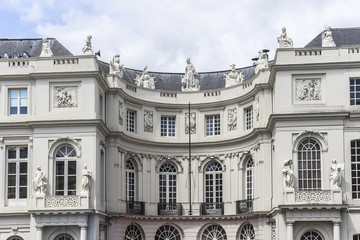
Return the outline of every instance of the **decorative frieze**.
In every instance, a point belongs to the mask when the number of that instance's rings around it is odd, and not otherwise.
[[[78,107],[78,86],[54,86],[53,89],[53,108],[71,108]]]
[[[189,134],[189,129],[191,134],[196,134],[196,113],[194,112],[193,111],[190,115],[190,121],[189,118],[189,113],[185,113],[185,134]]]
[[[29,66],[29,60],[21,60],[19,61],[9,61],[8,66],[11,68],[25,68]]]
[[[149,110],[144,110],[144,132],[147,132],[152,133],[153,131],[153,111]]]
[[[296,192],[295,197],[295,202],[300,203],[329,203],[332,201],[331,190],[319,190],[317,191],[300,191]]]
[[[45,199],[45,208],[69,208],[80,207],[80,200],[79,196],[73,195],[68,195],[66,196],[46,196]]]
[[[60,59],[54,59],[53,64],[56,65],[68,65],[79,64],[79,59],[77,58],[64,58]]]
[[[237,129],[237,108],[230,108],[232,109],[228,109],[228,131],[233,131]]]
[[[321,56],[322,52],[320,49],[313,49],[309,50],[295,50],[295,56]]]
[[[321,79],[319,78],[316,78],[312,79],[296,79],[295,82],[295,91],[296,97],[295,97],[297,101],[317,101],[322,99],[321,92]]]
[[[124,104],[123,102],[119,100],[118,105],[118,120],[120,125],[122,126],[123,124],[124,108]]]

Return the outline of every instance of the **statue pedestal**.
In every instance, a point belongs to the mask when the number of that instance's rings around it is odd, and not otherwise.
[[[35,196],[35,200],[36,208],[44,208],[45,206],[45,193],[36,193]]]
[[[342,204],[342,192],[341,188],[337,189],[333,189],[331,190],[332,194],[333,203],[336,204]]]
[[[80,204],[81,208],[87,208],[88,210],[89,206],[89,202],[90,196],[89,192],[81,192],[80,197]]]
[[[295,192],[293,188],[287,188],[289,189],[285,189],[284,194],[285,195],[284,198],[285,204],[295,204]]]

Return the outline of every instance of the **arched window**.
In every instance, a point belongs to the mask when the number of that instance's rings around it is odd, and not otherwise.
[[[74,239],[71,235],[67,234],[61,234],[57,235],[54,239],[55,240],[74,240]]]
[[[298,186],[299,190],[321,190],[321,151],[319,142],[312,138],[306,138],[299,143],[298,150]]]
[[[165,226],[161,226],[156,232],[155,236],[155,240],[181,240],[181,237],[179,231],[174,227],[170,225],[163,225]]]
[[[214,240],[212,239],[221,240],[226,240],[227,238],[225,231],[220,225],[215,224],[207,227],[202,234],[201,239],[202,240]]]
[[[323,238],[318,232],[311,230],[307,232],[302,235],[301,240],[323,240]]]
[[[59,148],[55,155],[55,195],[76,195],[76,153],[72,146],[67,145]]]
[[[159,179],[159,197],[160,203],[176,203],[177,196],[177,184],[176,180],[177,176],[177,172],[175,167],[173,164],[169,163],[165,163],[160,167],[159,172],[160,172]]]
[[[205,199],[206,203],[221,203],[222,201],[222,167],[220,163],[215,161],[208,164],[205,169]]]
[[[239,235],[239,240],[251,240],[255,239],[255,232],[253,227],[252,224],[248,223],[244,225],[241,229]]]
[[[11,57],[6,51],[3,55],[3,58],[11,58]]]
[[[252,158],[250,158],[247,163],[246,168],[246,199],[253,199],[254,197],[253,192],[254,194],[254,162]]]
[[[136,197],[136,180],[135,171],[135,167],[132,161],[131,160],[127,160],[125,164],[126,183],[126,201],[135,201]]]
[[[125,239],[136,240],[141,240],[142,238],[141,232],[139,228],[135,225],[129,225],[126,230],[125,235]]]
[[[13,236],[7,239],[8,240],[22,240],[24,239],[18,236]]]

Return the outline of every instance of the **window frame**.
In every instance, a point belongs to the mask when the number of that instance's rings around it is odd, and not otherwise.
[[[160,166],[159,171],[159,188],[158,186],[159,194],[159,203],[177,203],[178,189],[177,185],[178,183],[178,171],[176,165],[170,162],[165,162]],[[171,168],[169,166],[170,164],[173,171],[162,171],[162,169],[165,165],[169,165],[167,167],[167,169]]]
[[[29,147],[26,145],[10,145],[6,147],[6,164],[5,168],[6,174],[6,189],[5,198],[7,202],[8,205],[25,205],[27,202],[28,197],[29,199]],[[15,173],[10,174],[15,176],[15,186],[11,186],[11,188],[15,188],[15,198],[9,198],[9,164],[14,164],[15,162]],[[21,158],[20,154],[20,150],[21,148],[25,148],[27,149],[26,158]],[[10,148],[15,148],[15,158],[9,158],[9,149],[12,149]],[[26,188],[26,197],[20,197],[20,188]],[[21,165],[22,163],[26,163],[26,173],[21,173]],[[26,185],[20,185],[21,180],[21,176],[23,176],[26,175]]]
[[[73,146],[68,144],[65,144],[58,147],[54,154],[54,195],[59,196],[73,196],[77,195],[77,183],[78,183],[77,179],[78,169],[77,165],[78,163],[77,158],[77,154],[76,150]],[[73,150],[69,153],[74,152],[74,156],[69,156],[69,154],[66,155],[68,156],[60,157],[56,157],[57,153],[64,147],[68,147],[72,149]],[[62,174],[57,174],[57,163],[63,162],[64,164],[64,173]],[[75,177],[75,189],[69,189],[68,186],[70,176],[71,177]],[[75,162],[75,174],[69,174],[69,162]],[[58,177],[63,177],[63,181],[64,187],[63,189],[58,189],[57,178]],[[71,191],[75,194],[69,194],[69,191]],[[63,194],[58,194],[56,193],[61,192],[62,190]]]
[[[360,168],[357,168],[358,164],[360,164],[360,143],[360,139],[350,140],[350,160],[351,168],[350,166],[351,176],[351,193],[352,199],[360,200]],[[355,155],[352,154],[354,153]]]
[[[244,108],[244,126],[245,130],[249,130],[253,129],[254,126],[252,125],[254,124],[253,121],[253,107],[251,104],[251,106]]]
[[[349,102],[350,106],[359,106],[360,104],[360,78],[350,78],[349,81]]]
[[[217,161],[212,161],[205,166],[204,171],[204,197],[205,203],[222,203],[223,201],[223,168],[221,164]],[[215,164],[218,169],[218,170],[214,171],[212,170],[207,171],[207,170],[209,166]],[[216,183],[219,182],[219,184]],[[216,194],[219,193],[219,195]]]
[[[205,135],[206,137],[219,136],[221,135],[221,118],[220,114],[208,114],[210,115],[205,115]]]
[[[125,163],[125,195],[126,201],[130,201],[131,202],[136,201],[137,197],[137,188],[136,169],[135,164],[132,160],[128,159]],[[131,163],[132,167],[132,169],[128,168],[128,163]],[[132,177],[133,182],[132,184],[128,182],[130,181]],[[133,189],[132,190],[128,187],[132,185],[133,185]],[[130,194],[132,191],[132,196]],[[130,198],[132,197],[132,199]]]
[[[19,85],[21,86],[12,86],[7,88],[7,95],[8,93],[7,100],[7,115],[10,116],[24,116],[29,115],[29,90],[27,86]],[[22,99],[26,99],[26,113],[21,113],[21,106],[22,108],[21,101]],[[11,113],[12,102],[12,98],[16,100],[16,113]],[[26,97],[21,97],[21,92],[22,90],[26,90]],[[17,95],[16,98],[11,96],[12,95],[11,92],[13,91],[17,91]]]
[[[250,200],[254,199],[254,165],[255,167],[254,161],[251,157],[246,163],[245,174],[245,198]]]
[[[133,133],[137,133],[136,132],[137,111],[131,109],[127,109],[126,120],[126,128],[127,132]],[[130,115],[132,115],[134,116],[130,116]],[[131,117],[133,118],[131,119],[130,117]]]
[[[175,137],[176,135],[176,116],[171,116],[163,115],[162,114],[160,124],[161,122],[160,132],[160,136],[163,137]]]

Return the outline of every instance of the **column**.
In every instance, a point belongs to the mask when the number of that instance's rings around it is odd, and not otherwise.
[[[293,240],[293,222],[286,222],[286,226],[287,236],[286,240]]]
[[[333,222],[333,240],[340,240],[340,222]]]
[[[87,240],[87,226],[81,226],[80,236],[80,240]]]
[[[42,240],[42,237],[43,227],[38,227],[37,225],[36,230],[36,239],[38,240]]]

